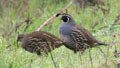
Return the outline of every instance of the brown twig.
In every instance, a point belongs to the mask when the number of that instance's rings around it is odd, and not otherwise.
[[[105,59],[105,63],[108,63],[107,62],[107,56],[106,55],[100,47],[97,47],[99,50],[103,55]],[[107,64],[105,64],[105,65],[106,65]]]
[[[32,58],[29,66],[29,68],[32,68],[32,64],[33,60]]]
[[[120,52],[118,52],[113,55],[113,56],[118,57],[120,54]]]
[[[53,21],[56,17],[56,15],[60,13],[60,14],[64,12],[63,11],[67,10],[69,7],[70,5],[71,7],[71,5],[73,1],[74,0],[71,0],[70,3],[65,6],[65,8],[61,9],[58,13],[54,15],[44,22],[37,30],[38,31],[42,30],[40,29],[42,28],[48,24],[49,22]]]
[[[55,68],[58,68],[54,60],[52,53],[50,51],[50,55],[53,62]]]
[[[93,68],[93,63],[91,53],[91,49],[89,47],[89,56],[92,68]]]
[[[79,52],[80,59],[81,63],[81,67],[82,65],[82,55],[80,51]]]
[[[109,56],[110,48],[112,45],[113,42],[114,44],[115,36],[113,36],[113,40],[110,42],[106,52],[107,52],[106,55],[107,58],[106,59],[105,64],[107,68],[108,60]]]
[[[120,25],[120,23],[117,22],[120,20],[120,10],[119,8],[119,13],[118,14],[115,18],[114,22],[113,23],[109,25],[106,25],[100,28],[101,29],[109,27],[111,25],[111,27],[116,25]]]
[[[98,25],[98,21],[96,21],[93,25],[92,27],[93,29]]]
[[[120,23],[112,23],[111,26],[120,25]],[[101,29],[106,28],[110,26],[111,25],[106,25],[100,28]]]
[[[110,8],[107,9],[99,6],[96,6],[100,9],[101,9],[104,15],[107,13],[108,15],[110,12]]]
[[[29,17],[28,19],[26,19],[25,23],[26,21],[26,27],[24,28],[24,32],[29,28],[31,24],[34,24],[32,23],[34,22],[30,21]]]
[[[30,21],[29,17],[27,18],[23,21],[19,23],[16,23],[15,30],[16,32],[21,26],[22,25],[25,23],[28,23]]]

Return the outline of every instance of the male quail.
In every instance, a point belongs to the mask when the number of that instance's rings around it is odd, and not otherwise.
[[[86,29],[84,28],[80,25],[75,24],[75,22],[72,17],[73,16],[71,16],[68,14],[61,14],[62,16],[61,20],[63,20],[63,22],[60,27],[60,31],[59,29],[62,38],[66,44],[69,44],[64,46],[66,46],[66,47],[74,51],[74,53],[75,53],[80,50],[80,51],[84,51],[86,48],[93,47],[99,45],[106,45],[106,44],[99,41],[95,39],[91,33]],[[60,15],[59,13],[58,15]]]
[[[17,41],[21,41],[22,45],[23,48],[28,51],[32,53],[34,52],[38,54],[39,55],[41,55],[41,51],[44,51],[47,55],[48,53],[49,52],[53,49],[60,47],[62,44],[63,46],[63,43],[60,39],[53,35],[47,32],[43,31],[37,31],[27,34],[19,34],[18,37]]]

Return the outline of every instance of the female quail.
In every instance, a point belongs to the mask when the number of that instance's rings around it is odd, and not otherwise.
[[[53,35],[47,32],[43,31],[36,31],[28,34],[19,34],[18,37],[17,41],[21,41],[22,45],[23,48],[28,51],[32,53],[34,52],[38,54],[39,55],[41,55],[41,51],[44,51],[47,55],[48,53],[49,52],[53,49],[57,48],[63,45],[63,43],[60,39]]]

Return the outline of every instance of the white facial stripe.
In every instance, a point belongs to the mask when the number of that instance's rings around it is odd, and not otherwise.
[[[69,21],[69,17],[67,17],[67,24]]]

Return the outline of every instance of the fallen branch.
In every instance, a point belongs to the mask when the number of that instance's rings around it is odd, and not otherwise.
[[[63,13],[63,11],[67,10],[69,7],[70,6],[72,5],[73,0],[71,0],[71,2],[65,6],[66,7],[62,9],[57,13],[44,22],[37,30],[38,31],[42,30],[40,29],[42,28],[48,24],[50,22],[54,20],[57,16],[57,14],[59,14]]]

